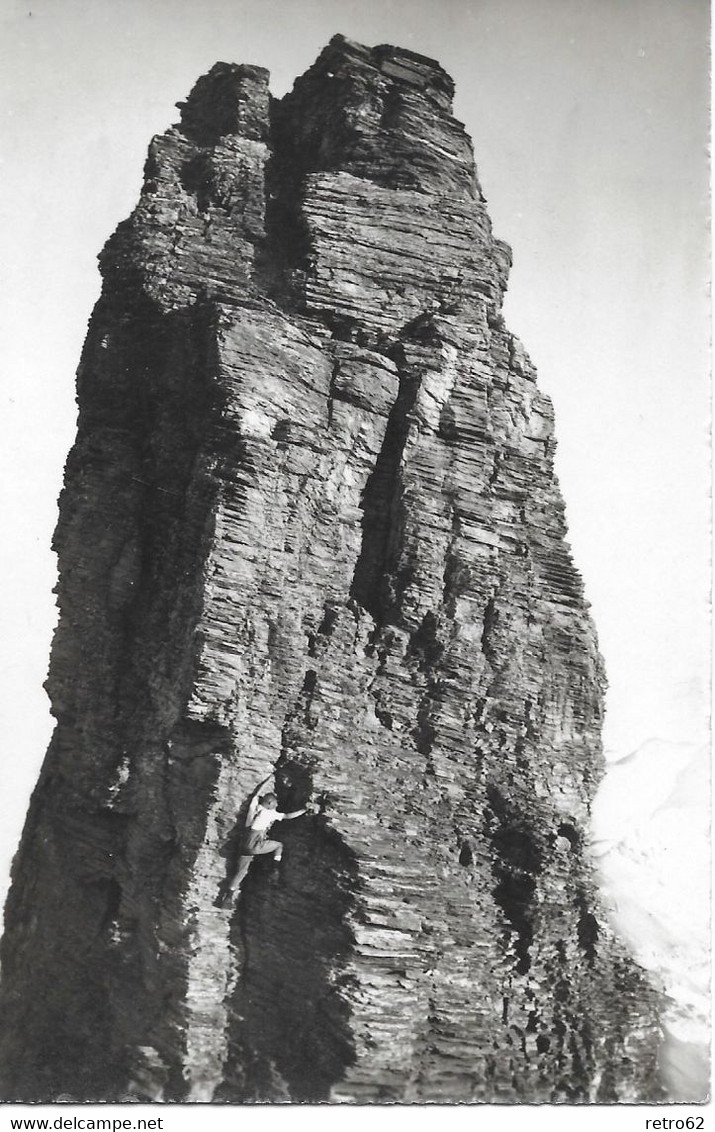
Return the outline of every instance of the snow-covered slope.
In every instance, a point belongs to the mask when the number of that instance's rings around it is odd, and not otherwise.
[[[689,743],[674,743],[652,739],[627,756],[610,764],[593,809],[593,849],[600,871],[605,900],[615,926],[664,993],[667,1005],[663,1017],[666,1039],[662,1065],[664,1082],[673,1100],[692,1101],[704,1100],[709,1093],[710,873],[710,804],[708,748]]]

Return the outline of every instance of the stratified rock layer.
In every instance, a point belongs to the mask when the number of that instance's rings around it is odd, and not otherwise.
[[[92,319],[78,377],[79,427],[67,469],[57,536],[60,616],[48,685],[57,724],[15,864],[2,957],[2,1086],[5,1099],[112,1099],[434,1101],[628,1101],[657,1099],[655,1006],[641,975],[601,920],[584,843],[590,803],[600,774],[601,665],[580,582],[565,542],[564,508],[553,472],[553,416],[530,361],[499,315],[511,256],[491,231],[467,135],[451,114],[452,81],[435,62],[389,46],[370,50],[337,37],[282,101],[272,101],[261,68],[216,64],[183,105],[181,123],[151,143],[141,201],[100,256],[105,287]],[[214,906],[235,850],[235,824],[257,782],[274,772],[282,810],[319,798],[322,809],[283,826],[284,864],[255,860],[235,911]]]

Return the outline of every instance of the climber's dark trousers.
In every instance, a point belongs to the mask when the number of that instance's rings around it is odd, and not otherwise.
[[[239,856],[237,871],[230,884],[229,888],[231,892],[235,892],[248,872],[251,862],[256,855],[273,854],[276,861],[281,859],[283,848],[282,842],[270,840],[262,840],[253,846],[250,853]]]

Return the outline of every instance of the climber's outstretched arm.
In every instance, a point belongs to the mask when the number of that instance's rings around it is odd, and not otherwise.
[[[252,795],[247,812],[245,823],[246,827],[250,827],[260,805],[260,792],[263,787],[273,776],[269,775],[256,787]]]

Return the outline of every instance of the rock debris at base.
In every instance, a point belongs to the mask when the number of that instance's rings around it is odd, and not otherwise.
[[[199,1102],[648,1102],[660,1099],[656,997],[602,917],[587,849],[589,807],[602,772],[603,671],[593,627],[567,541],[563,503],[553,469],[553,412],[524,349],[500,316],[511,251],[493,236],[466,132],[451,115],[452,81],[436,62],[395,47],[367,48],[337,36],[284,99],[273,100],[262,68],[217,63],[181,105],[181,122],[151,142],[140,201],[100,254],[104,288],[93,314],[78,374],[79,431],[67,463],[57,533],[60,617],[47,685],[57,725],[30,807],[7,907],[0,996],[0,1095],[7,1100],[187,1100]],[[234,908],[215,905],[236,853],[236,830],[255,785],[273,773],[282,811],[318,801],[318,810],[277,828],[286,848],[281,866],[256,858]]]

